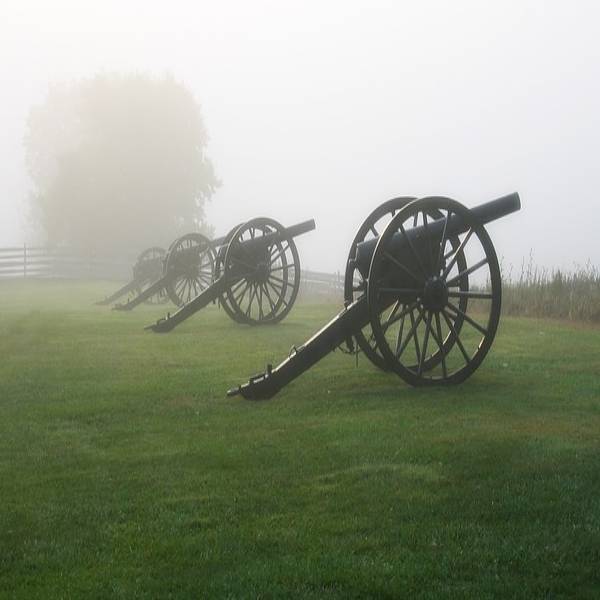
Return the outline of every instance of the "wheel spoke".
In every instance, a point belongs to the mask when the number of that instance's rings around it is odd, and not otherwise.
[[[415,321],[414,313],[411,309],[410,313],[411,324],[411,328],[400,348],[396,355],[396,358],[399,359],[408,344],[413,336],[416,338],[415,334],[418,327],[423,318],[422,314],[419,314],[418,318]],[[418,341],[416,341],[417,346],[418,348]]]
[[[253,300],[256,293],[256,286],[253,282],[252,285],[252,291],[250,295],[248,305],[245,314],[247,315],[246,316],[250,317],[252,305]]]
[[[397,311],[401,304],[400,300],[397,300],[393,306],[392,309],[388,315],[387,319],[383,327],[387,328],[389,325],[390,320],[394,317]]]
[[[426,234],[427,243],[428,249],[429,261],[430,269],[432,274],[434,273],[435,267],[433,259],[433,253],[431,243],[431,238],[428,224],[427,213],[423,210],[423,219],[424,227]]]
[[[269,275],[269,279],[272,279],[282,284],[282,285],[284,284],[284,280],[281,278],[276,276],[271,273]]]
[[[441,324],[439,314],[440,313],[436,312],[435,317],[437,333],[437,337],[436,341],[438,345],[441,354],[442,366],[442,370],[444,379],[446,379],[448,375],[447,370],[445,354],[443,345],[442,336]]]
[[[268,300],[271,307],[271,312],[274,313],[275,311],[275,304],[272,299],[268,290],[266,283],[262,283],[264,284],[260,284],[264,287],[264,292]]]
[[[288,263],[290,264],[280,266],[275,268],[270,269],[270,273],[272,273],[276,271],[285,270],[283,269],[288,270],[296,267],[295,263]]]
[[[289,242],[285,242],[288,244],[285,248],[282,246],[280,247],[281,249],[277,255],[271,259],[270,264],[271,266],[278,259],[285,254],[290,247],[290,246]]]
[[[447,305],[451,310],[462,317],[466,321],[485,336],[488,334],[488,330],[473,320],[473,319],[460,309],[452,304],[451,302],[448,302]]]
[[[242,291],[236,299],[234,296],[234,300],[237,305],[241,307],[242,302],[245,295],[251,284],[247,280],[243,280],[246,284],[245,288]]]
[[[278,280],[282,283],[276,282],[278,283],[274,283],[270,280],[273,278],[269,277],[268,279],[269,283],[275,288],[280,290],[279,291],[278,293],[281,293],[282,292],[284,288],[283,282],[282,280]]]
[[[470,363],[470,358],[463,345],[458,334],[455,329],[454,325],[453,325],[450,317],[445,310],[442,310],[442,314],[450,330],[455,341],[459,347],[468,366]]]
[[[404,314],[402,318],[401,322],[397,336],[396,343],[395,354],[398,355],[398,353],[402,339],[403,332],[405,323],[406,314]]]
[[[431,311],[427,311],[426,324],[423,345],[422,352],[419,361],[417,375],[421,376],[426,355],[429,336],[431,328]]]
[[[279,289],[275,287],[275,286],[272,282],[268,281],[267,280],[267,284],[270,285],[278,298],[278,302],[284,303],[283,304],[287,307],[289,303],[285,300],[285,296],[283,288]]]
[[[419,295],[422,291],[421,289],[413,288],[402,288],[384,287],[379,288],[379,292],[386,293],[390,293],[406,295]]]
[[[459,245],[450,262],[446,267],[445,271],[442,275],[442,279],[445,279],[447,277],[459,256],[464,249],[470,238],[473,232],[473,228],[470,228],[465,237]]]
[[[420,351],[420,346],[418,336],[418,331],[416,331],[415,334],[414,338],[414,342],[417,364],[419,360],[421,352]],[[417,304],[416,308],[414,309],[417,311],[421,321],[424,321],[424,312],[421,310],[421,306]]]
[[[454,298],[460,298],[483,299],[493,299],[493,294],[485,292],[465,291],[449,291],[447,296]]]
[[[472,273],[488,263],[488,258],[486,257],[474,265],[466,269],[465,270],[446,282],[446,285],[450,287],[451,286],[457,283],[464,277]]]
[[[384,331],[387,331],[388,328],[393,325],[401,319],[407,315],[417,307],[418,301],[416,301],[411,304],[407,306],[397,315],[386,324]]]
[[[257,296],[258,301],[259,313],[259,320],[265,319],[264,318],[264,314],[262,305],[263,303],[263,296],[262,285],[257,285],[259,292]]]
[[[241,279],[241,280],[234,284],[230,289],[231,294],[234,295],[236,295],[235,294],[246,281],[245,279]]]
[[[446,219],[445,220],[439,250],[437,262],[436,274],[439,274],[442,268],[444,256],[444,250],[446,242],[446,236],[447,226],[450,216],[450,211],[447,211]]]

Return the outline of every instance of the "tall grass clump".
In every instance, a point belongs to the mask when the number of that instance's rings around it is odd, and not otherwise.
[[[600,269],[589,262],[583,266],[577,266],[571,271],[541,268],[534,265],[531,254],[527,263],[523,260],[520,273],[517,278],[513,278],[512,265],[507,272],[503,267],[503,313],[510,315],[565,319],[577,321],[600,322]]]

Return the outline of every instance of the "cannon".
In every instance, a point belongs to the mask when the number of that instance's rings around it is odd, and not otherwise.
[[[159,279],[162,273],[166,250],[160,247],[154,246],[143,251],[138,257],[132,269],[132,277],[131,281],[124,285],[111,295],[96,303],[98,305],[107,305],[114,302],[123,296],[133,292],[140,296],[152,283]],[[166,302],[168,298],[165,293],[158,292],[155,296],[150,296],[145,298],[146,302],[162,303]]]
[[[439,385],[460,383],[469,377],[480,365],[491,347],[499,322],[501,306],[501,278],[497,255],[484,225],[521,209],[519,195],[514,193],[470,209],[449,198],[436,196],[423,198],[401,197],[386,202],[371,213],[357,232],[351,246],[346,267],[344,285],[344,308],[333,319],[301,346],[292,348],[287,358],[274,368],[269,364],[266,370],[227,392],[228,396],[240,395],[248,399],[267,399],[338,347],[350,353],[363,352],[378,368],[394,372],[411,385]]]
[[[315,229],[315,220],[309,220],[286,228],[273,219],[260,217],[250,220],[231,230],[223,240],[215,255],[215,276],[213,282],[175,312],[145,328],[158,333],[166,333],[209,304],[218,301],[228,315],[236,322],[249,325],[272,324],[279,322],[290,312],[298,294],[300,282],[300,262],[294,238]]]
[[[200,233],[188,233],[176,239],[170,246],[160,263],[160,268],[153,271],[153,278],[148,278],[143,288],[124,286],[119,292],[137,290],[137,295],[125,303],[114,305],[113,310],[130,310],[154,297],[172,301],[175,305],[182,306],[211,284],[214,276],[215,248],[221,243],[222,239],[212,240]],[[119,297],[124,294],[120,292]]]

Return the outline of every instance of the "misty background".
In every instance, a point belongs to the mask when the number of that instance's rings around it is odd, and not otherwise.
[[[532,253],[534,262],[542,266],[568,268],[590,261],[600,265],[596,193],[600,189],[599,146],[600,5],[591,1],[459,2],[322,2],[228,1],[188,3],[105,2],[5,2],[0,9],[0,128],[0,246],[36,242],[38,236],[29,225],[28,195],[32,187],[25,170],[23,141],[30,108],[45,101],[49,85],[113,72],[170,75],[189,89],[200,104],[209,139],[206,150],[221,184],[206,207],[207,218],[219,236],[238,222],[256,216],[270,216],[287,224],[315,217],[318,230],[297,240],[304,268],[331,271],[342,270],[350,242],[363,219],[377,204],[397,195],[447,195],[471,206],[517,190],[523,201],[523,211],[488,227],[501,258],[517,266]]]

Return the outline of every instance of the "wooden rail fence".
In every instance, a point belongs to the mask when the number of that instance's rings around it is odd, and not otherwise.
[[[24,245],[0,248],[0,280],[4,279],[24,277],[38,278],[101,279],[123,279],[129,276],[134,259],[128,260],[118,260],[89,256],[78,256],[68,249]]]
[[[136,258],[136,253],[132,251],[129,259],[118,260],[89,256],[79,256],[67,248],[56,248],[24,245],[19,246],[0,248],[0,281],[9,279],[22,278],[98,279],[125,281],[130,278],[132,266]],[[343,294],[343,277],[340,273],[333,274],[306,270],[302,269],[301,274],[302,290],[303,294],[320,297],[335,296],[340,298]]]

